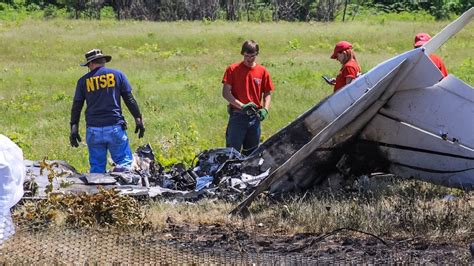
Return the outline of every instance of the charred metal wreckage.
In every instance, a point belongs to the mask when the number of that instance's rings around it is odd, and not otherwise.
[[[204,196],[236,200],[242,197],[243,190],[254,186],[258,183],[255,178],[240,172],[240,164],[245,158],[233,148],[224,148],[205,151],[196,157],[198,163],[188,170],[183,163],[179,163],[172,166],[166,171],[156,160],[151,146],[147,144],[138,148],[134,154],[134,163],[131,170],[118,167],[114,167],[104,174],[80,174],[71,166],[63,161],[25,161],[27,175],[25,185],[26,197],[45,197],[48,192],[48,186],[52,186],[51,192],[60,193],[78,193],[82,192],[97,193],[99,185],[106,189],[115,188],[125,195],[154,197],[159,196],[178,198],[185,200],[196,200]]]
[[[473,7],[459,18],[449,25],[422,47],[409,51],[385,61],[359,77],[341,90],[323,100],[271,137],[249,156],[245,158],[233,149],[218,149],[206,151],[198,156],[197,164],[188,170],[182,165],[176,165],[168,172],[156,163],[150,146],[140,147],[135,154],[137,158],[133,173],[114,171],[101,175],[81,175],[66,167],[62,170],[73,173],[67,179],[72,185],[64,186],[59,183],[53,184],[59,191],[96,191],[95,184],[118,188],[123,194],[180,197],[186,199],[196,199],[203,195],[213,196],[235,200],[247,197],[233,212],[239,212],[246,208],[259,193],[266,191],[273,193],[301,190],[320,185],[337,176],[344,178],[379,172],[391,173],[403,177],[412,177],[447,186],[469,190],[474,188],[474,89],[451,74],[444,78],[428,56],[471,21],[474,14]],[[30,177],[38,173],[35,164],[29,163]],[[41,187],[46,183],[36,176]]]

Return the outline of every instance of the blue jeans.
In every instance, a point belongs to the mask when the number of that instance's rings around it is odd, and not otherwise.
[[[260,121],[256,115],[250,116],[244,113],[237,111],[232,111],[230,114],[229,120],[226,132],[226,147],[232,147],[246,156],[250,154],[258,147],[260,139],[261,134]]]
[[[86,140],[89,152],[89,162],[91,167],[90,172],[93,173],[106,173],[107,155],[107,150],[110,152],[112,159],[116,164],[126,168],[131,168],[133,158],[126,131],[119,125],[113,125],[115,126],[97,127],[87,127],[86,132]]]

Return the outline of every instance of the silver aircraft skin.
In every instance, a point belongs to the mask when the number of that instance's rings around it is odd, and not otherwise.
[[[385,106],[381,109],[364,129],[359,138],[378,146],[391,163],[389,171],[400,176],[412,177],[451,187],[474,189],[474,89],[452,75],[447,77],[432,86],[397,91]]]

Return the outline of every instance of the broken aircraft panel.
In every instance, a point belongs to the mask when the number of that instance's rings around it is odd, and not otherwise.
[[[383,152],[391,163],[390,171],[403,176],[411,176],[428,181],[447,186],[471,189],[474,187],[474,97],[473,88],[453,76],[450,75],[434,86],[401,91],[396,93],[390,100],[376,115],[360,135],[360,139],[376,146]]]

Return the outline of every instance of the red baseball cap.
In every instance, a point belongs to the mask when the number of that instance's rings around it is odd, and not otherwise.
[[[333,53],[330,58],[332,59],[336,59],[337,58],[337,54],[348,49],[352,49],[352,44],[346,41],[341,41],[337,43],[334,49]]]
[[[431,36],[429,34],[425,33],[419,33],[415,36],[414,45],[415,48],[423,45],[428,42],[431,38]]]

